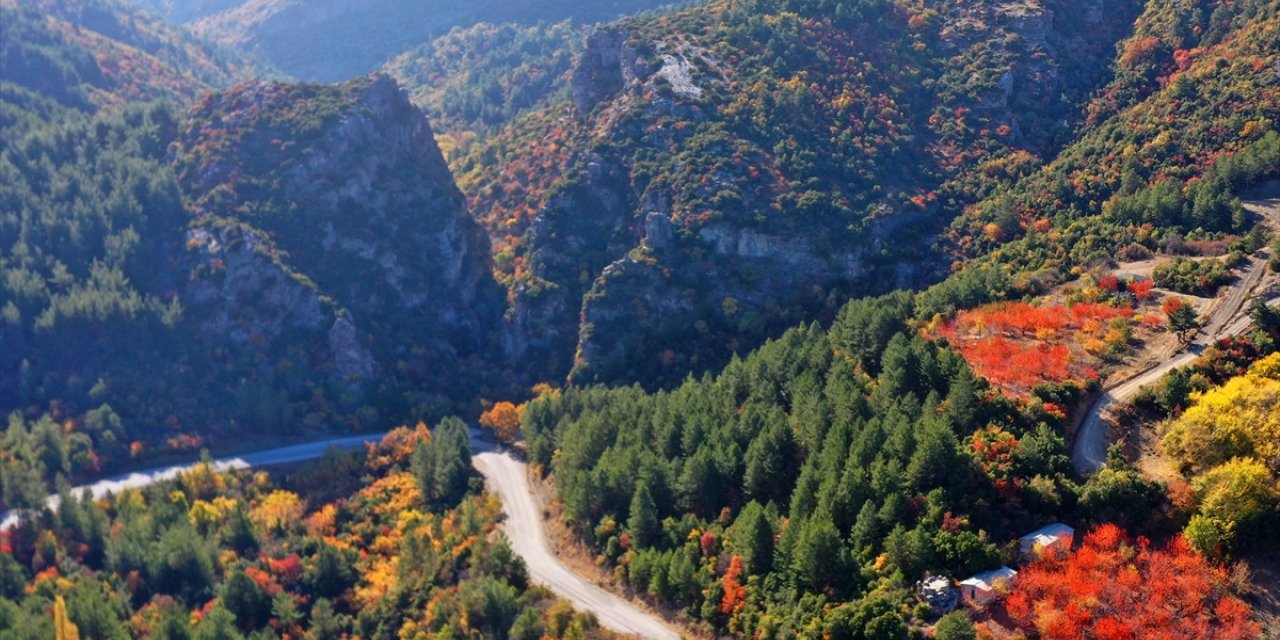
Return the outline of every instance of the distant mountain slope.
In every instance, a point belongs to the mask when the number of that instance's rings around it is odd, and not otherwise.
[[[588,2],[569,0],[480,0],[466,4],[441,0],[248,0],[230,9],[195,20],[191,25],[197,34],[243,49],[290,75],[305,80],[336,81],[372,71],[383,62],[417,44],[427,41],[459,26],[466,27],[480,22],[532,24],[570,19],[585,23],[610,20],[665,4],[660,0],[607,0]]]
[[[48,0],[1,0],[0,11],[0,62],[4,80],[28,87],[70,105],[81,107],[115,105],[158,98],[191,101],[201,92],[253,76],[253,66],[229,51],[218,49],[117,0],[78,0],[71,2]]]
[[[1107,82],[1114,44],[1127,33],[1137,2],[912,3],[875,0],[818,3],[764,0],[717,3],[617,23],[590,35],[569,77],[569,87],[475,144],[452,164],[495,243],[495,264],[514,300],[507,348],[546,364],[552,378],[574,367],[574,381],[676,381],[689,371],[714,365],[790,323],[831,313],[843,295],[919,284],[948,266],[945,257],[928,252],[929,239],[953,214],[1034,168],[1070,141],[1088,96]]]
[[[468,28],[456,28],[444,35],[412,48],[387,62],[381,69],[410,90],[411,99],[425,111],[449,148],[446,156],[460,156],[489,129],[502,125],[531,109],[540,107],[553,95],[568,96],[567,75],[574,57],[581,51],[587,29],[566,22],[533,25],[480,23]]]
[[[244,3],[244,0],[130,0],[133,4],[158,16],[171,24],[178,24],[188,22],[234,8]]]

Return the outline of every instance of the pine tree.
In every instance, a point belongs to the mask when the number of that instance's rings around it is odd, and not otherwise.
[[[758,502],[752,501],[743,508],[733,526],[732,539],[735,552],[742,557],[748,572],[753,575],[761,575],[769,573],[773,567],[774,543],[774,532],[764,508]]]
[[[306,640],[339,640],[342,636],[345,626],[344,617],[335,613],[330,600],[326,598],[320,598],[312,608],[309,625],[309,630],[306,635]]]
[[[628,530],[635,543],[642,547],[652,546],[656,542],[659,532],[659,527],[656,506],[649,489],[647,482],[641,481],[637,485],[631,501],[628,522]]]
[[[794,578],[799,585],[809,590],[820,591],[831,589],[839,591],[846,581],[848,554],[837,530],[827,514],[820,511],[804,522],[791,554],[792,559],[791,567]]]

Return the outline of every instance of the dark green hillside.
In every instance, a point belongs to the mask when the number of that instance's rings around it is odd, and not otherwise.
[[[176,269],[189,216],[169,163],[168,148],[179,132],[182,115],[175,105],[248,73],[244,64],[121,4],[94,0],[77,3],[3,3],[0,97],[0,236],[0,342],[0,410],[11,417],[5,450],[27,452],[4,460],[8,474],[0,484],[7,505],[59,475],[73,477],[126,463],[149,447],[187,449],[212,436],[248,404],[235,401],[244,375],[207,368],[214,352],[183,329],[182,273]],[[193,434],[193,427],[211,422],[218,426],[203,435]],[[132,440],[149,442],[131,453]]]
[[[1066,421],[1051,402],[1071,402],[1072,389],[1045,389],[1029,404],[1015,403],[988,389],[956,353],[923,340],[909,327],[919,302],[907,293],[849,303],[828,332],[812,327],[794,329],[717,373],[650,395],[637,388],[583,388],[530,402],[522,416],[532,461],[553,474],[569,520],[630,589],[683,608],[710,629],[743,637],[904,637],[915,614],[907,587],[927,572],[960,577],[1000,564],[1005,542],[1049,519],[1089,518],[1091,506],[1079,505],[1063,438],[1058,433]],[[1123,471],[1139,488],[1134,504],[1153,508],[1160,490]]]

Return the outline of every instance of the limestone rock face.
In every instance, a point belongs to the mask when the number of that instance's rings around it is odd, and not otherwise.
[[[332,317],[332,309],[322,301],[319,291],[299,281],[271,259],[271,242],[259,232],[237,225],[219,227],[203,226],[188,230],[186,243],[191,267],[184,297],[187,305],[208,311],[194,316],[202,332],[211,337],[223,337],[241,345],[254,340],[271,340],[287,331],[318,329]]]
[[[622,29],[599,29],[588,37],[585,50],[573,68],[570,80],[573,104],[579,113],[587,113],[598,103],[620,91],[624,86],[626,79],[623,66],[624,44],[630,32]]]
[[[430,125],[391,79],[379,75],[335,85],[253,83],[207,97],[195,110],[178,150],[179,175],[197,216],[188,238],[188,294],[208,338],[292,343],[298,349],[327,354],[318,365],[348,386],[376,380],[392,370],[428,371],[438,364],[485,352],[501,316],[501,297],[491,275],[488,239],[469,213],[434,140]]]
[[[995,14],[1005,21],[1006,28],[1010,31],[1019,35],[1031,43],[1040,44],[1045,43],[1052,29],[1054,15],[1052,10],[1044,5],[1038,0],[1020,0],[995,7]]]

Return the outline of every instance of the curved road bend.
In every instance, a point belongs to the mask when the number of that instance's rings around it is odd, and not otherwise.
[[[1082,423],[1073,448],[1072,459],[1078,473],[1084,475],[1096,471],[1105,461],[1108,444],[1107,428],[1102,416],[1105,410],[1113,403],[1130,399],[1144,386],[1155,382],[1168,371],[1191,362],[1203,349],[1222,337],[1243,333],[1250,325],[1249,318],[1244,314],[1245,306],[1252,298],[1252,293],[1264,276],[1268,255],[1250,257],[1250,266],[1224,300],[1217,306],[1191,344],[1169,360],[1104,390],[1103,394],[1093,403]],[[1245,208],[1261,218],[1264,225],[1280,228],[1280,182],[1272,182],[1263,188],[1264,194],[1242,203]],[[1266,301],[1269,306],[1280,306],[1280,296]]]
[[[1248,330],[1250,321],[1247,315],[1240,317],[1251,297],[1249,293],[1260,282],[1266,267],[1266,259],[1254,258],[1249,270],[1245,273],[1240,282],[1210,316],[1203,329],[1188,347],[1160,364],[1105,390],[1091,406],[1081,425],[1072,454],[1072,459],[1078,473],[1086,475],[1098,470],[1106,460],[1106,451],[1109,444],[1106,424],[1103,418],[1104,411],[1113,403],[1131,399],[1142,387],[1156,382],[1167,372],[1190,363],[1199,355],[1202,350],[1222,337],[1238,334]],[[1280,306],[1280,297],[1266,301],[1269,306]]]
[[[514,549],[526,562],[532,579],[573,603],[576,608],[593,613],[602,625],[619,632],[659,640],[677,640],[681,637],[659,620],[576,575],[554,557],[546,540],[540,509],[535,504],[527,480],[527,466],[496,446],[477,437],[479,431],[472,429],[473,463],[501,499],[508,517],[503,526]],[[328,439],[305,444],[266,450],[213,460],[213,468],[222,471],[295,463],[318,458],[331,449],[351,450],[381,439],[384,434],[366,435]],[[174,478],[198,463],[187,463],[132,472],[73,488],[77,496],[88,490],[95,499],[130,488],[139,488]],[[18,524],[18,514],[12,511],[0,512],[0,532]],[[56,494],[45,500],[50,508],[56,509],[60,501]]]
[[[593,613],[602,625],[616,631],[659,640],[678,640],[680,636],[657,618],[640,610],[613,594],[587,581],[567,568],[552,554],[543,528],[542,513],[535,501],[529,486],[527,465],[495,445],[479,439],[472,430],[473,464],[486,479],[488,486],[500,496],[508,517],[503,526],[515,552],[525,560],[532,580],[544,585],[579,608]]]

